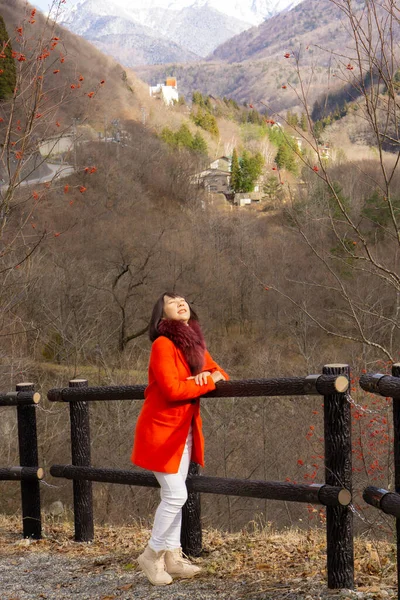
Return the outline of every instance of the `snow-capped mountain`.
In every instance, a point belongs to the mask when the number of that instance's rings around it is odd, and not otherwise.
[[[209,8],[243,22],[253,25],[258,25],[266,19],[271,17],[285,10],[289,10],[304,0],[182,0],[133,0],[114,0],[109,10],[114,11],[116,6],[118,10],[118,16],[126,17],[130,15],[133,18],[144,24],[147,19],[147,15],[155,9],[161,9],[177,13],[185,9],[190,9]],[[83,0],[70,0],[68,4],[71,8],[66,12],[73,11],[79,11],[81,5],[86,2]],[[106,15],[104,7],[107,3],[99,1],[98,15]]]
[[[63,15],[62,24],[75,33],[84,37],[103,49],[111,48],[109,53],[128,66],[137,65],[138,53],[142,56],[140,63],[146,62],[150,64],[177,61],[181,62],[207,56],[218,46],[230,38],[280,12],[291,9],[304,0],[133,0],[71,0]],[[118,35],[125,50],[122,54],[118,54]],[[168,45],[172,42],[174,46],[172,54],[168,50]],[[132,56],[126,51],[132,43]],[[160,51],[153,50],[160,44]],[[151,53],[146,52],[151,46]]]

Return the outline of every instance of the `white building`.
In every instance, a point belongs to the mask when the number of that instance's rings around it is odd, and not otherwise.
[[[170,105],[178,101],[179,97],[177,86],[177,82],[176,78],[171,77],[166,79],[165,84],[159,83],[155,86],[150,86],[149,88],[150,96],[152,97],[161,98],[166,105]]]

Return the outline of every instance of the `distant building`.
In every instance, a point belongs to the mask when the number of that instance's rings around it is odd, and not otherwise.
[[[252,192],[240,193],[235,193],[233,200],[233,204],[240,207],[256,203],[260,203],[262,199],[262,193],[257,189]]]
[[[164,103],[168,106],[179,100],[179,96],[177,86],[177,81],[175,77],[170,77],[166,79],[165,84],[159,83],[155,86],[150,86],[149,88],[150,96],[153,97],[162,99]]]
[[[231,171],[231,158],[224,156],[218,158],[211,163],[210,164],[209,169],[214,169],[230,173]]]
[[[210,193],[230,193],[230,172],[225,171],[214,168],[211,168],[195,175],[192,179],[192,183],[204,187],[205,190]]]
[[[298,137],[295,138],[295,139],[297,147],[297,148],[300,152],[302,149],[303,143],[303,139]]]
[[[221,156],[210,163],[208,169],[196,174],[191,177],[191,183],[202,187],[210,194],[223,194],[228,201],[237,206],[241,207],[261,202],[263,197],[262,191],[264,183],[264,177],[262,176],[256,181],[253,192],[241,193],[236,193],[230,188],[231,172],[231,158],[226,156]]]
[[[247,205],[251,205],[252,201],[250,197],[248,195],[242,194],[235,194],[234,200],[234,204],[241,207]]]
[[[191,180],[193,184],[202,186],[208,193],[219,193],[228,194],[232,191],[230,189],[231,167],[231,158],[223,156],[212,161],[207,169],[193,176]]]
[[[326,144],[318,145],[318,151],[321,157],[322,158],[329,159],[331,156],[331,149],[329,143],[324,143]]]

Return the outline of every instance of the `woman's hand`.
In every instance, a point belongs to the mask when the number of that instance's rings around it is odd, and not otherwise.
[[[194,376],[191,376],[187,378],[188,380],[193,379],[197,385],[203,385],[207,384],[207,377],[211,375],[212,374],[208,371],[204,371]]]
[[[212,380],[213,378],[214,383],[216,383],[219,381],[224,381],[225,379],[225,378],[220,371],[216,370],[211,374]]]

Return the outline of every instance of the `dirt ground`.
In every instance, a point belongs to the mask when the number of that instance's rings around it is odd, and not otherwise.
[[[162,588],[153,587],[137,568],[136,558],[148,540],[149,531],[136,525],[131,527],[96,527],[94,543],[74,543],[72,524],[49,521],[43,524],[43,539],[35,541],[21,539],[21,522],[16,518],[0,517],[0,600],[61,600],[73,598],[77,600],[179,600],[322,600],[352,598],[362,600],[396,598],[397,594],[395,548],[393,544],[362,539],[355,540],[355,590],[328,590],[326,582],[325,536],[322,530],[275,532],[271,529],[230,534],[213,530],[204,532],[204,555],[194,561],[202,567],[202,574],[194,580],[181,580]]]

